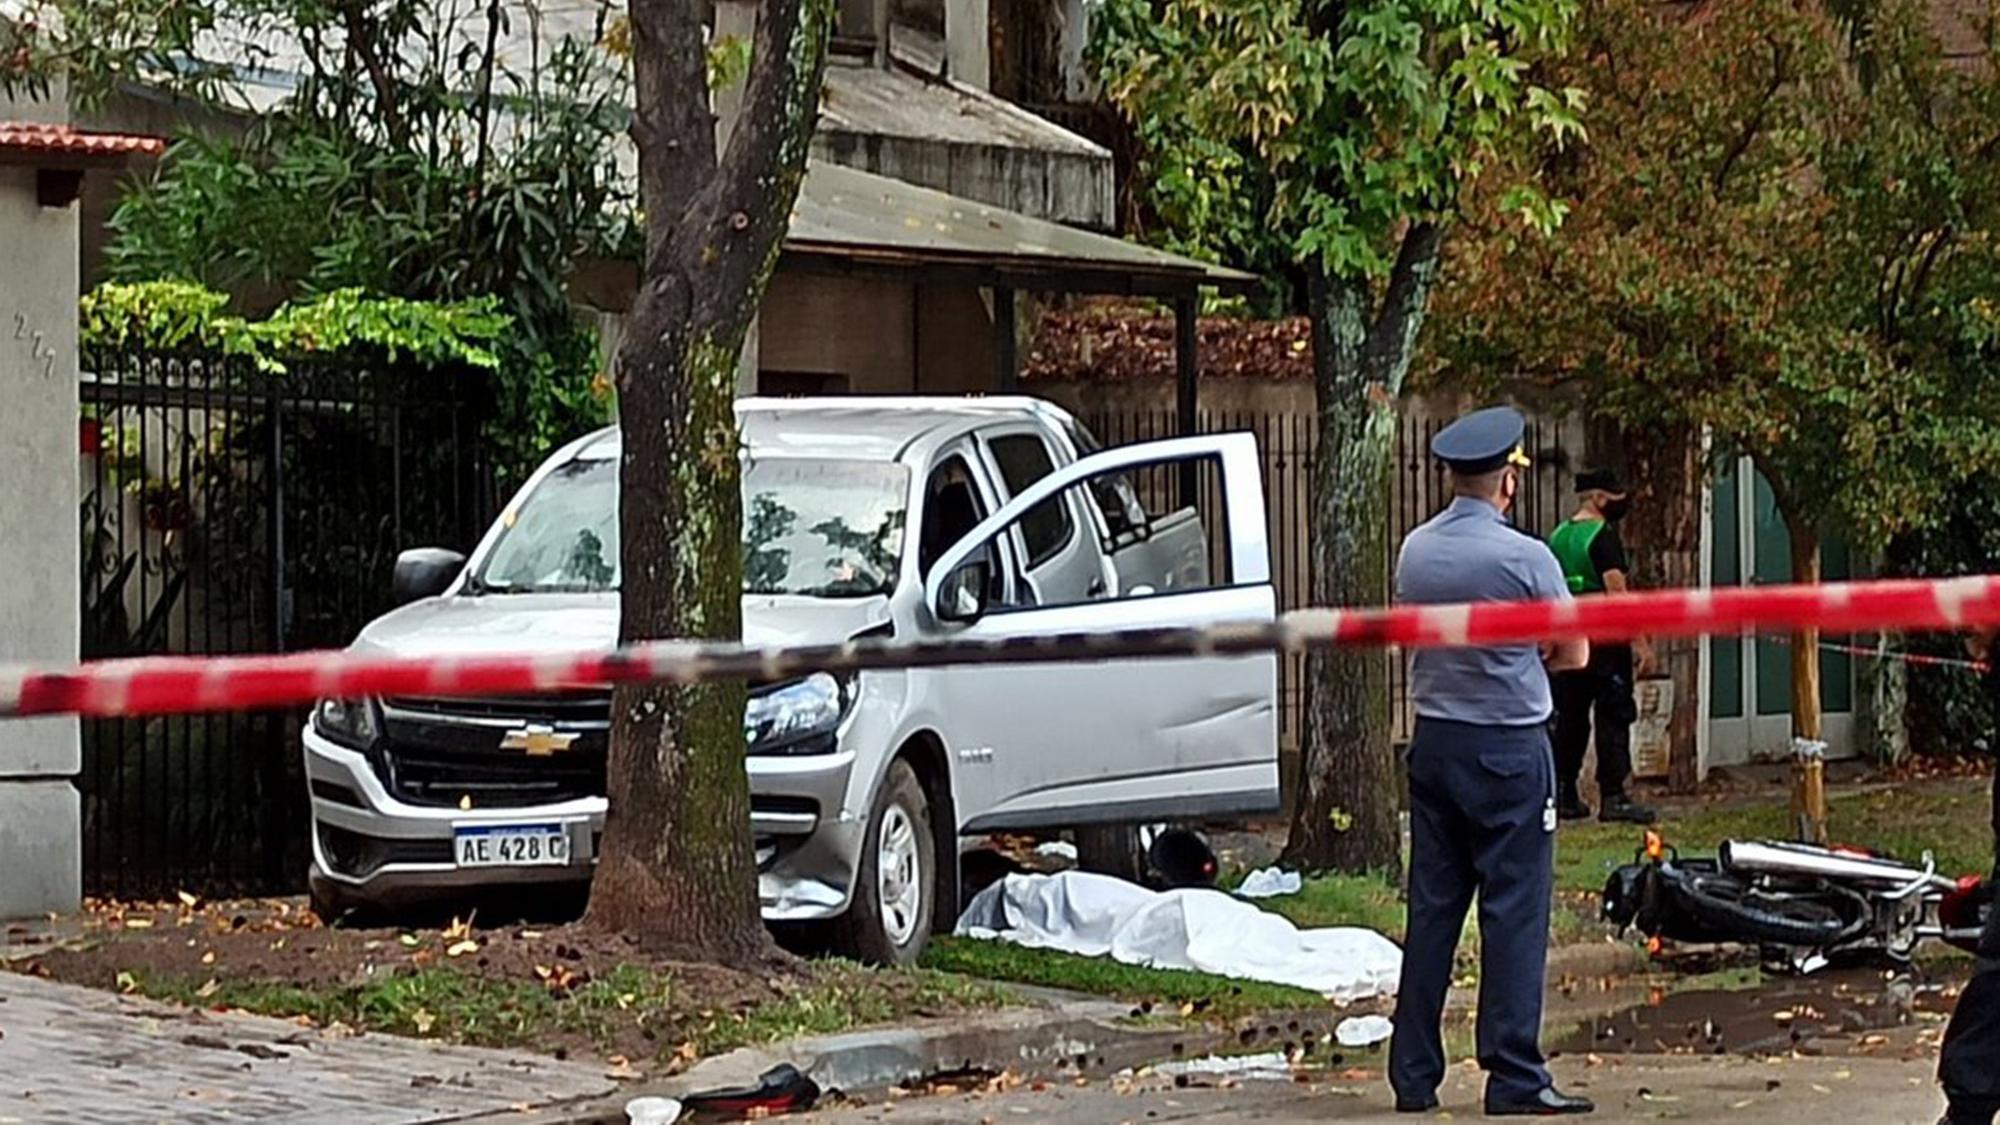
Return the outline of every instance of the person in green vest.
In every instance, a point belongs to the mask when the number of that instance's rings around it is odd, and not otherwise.
[[[1553,749],[1557,770],[1559,815],[1567,821],[1588,818],[1592,812],[1582,799],[1579,786],[1585,755],[1591,743],[1594,712],[1600,819],[1648,824],[1657,819],[1654,811],[1631,800],[1625,788],[1631,773],[1630,728],[1637,716],[1634,688],[1635,673],[1650,670],[1654,658],[1649,645],[1642,641],[1634,645],[1593,643],[1588,667],[1552,676],[1555,711]],[[1549,541],[1573,596],[1623,592],[1629,588],[1627,555],[1617,526],[1631,505],[1625,488],[1610,469],[1590,469],[1574,479],[1581,505],[1575,516],[1557,528]]]

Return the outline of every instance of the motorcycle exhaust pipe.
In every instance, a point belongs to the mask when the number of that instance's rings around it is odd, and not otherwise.
[[[1923,870],[1898,862],[1862,856],[1846,855],[1811,846],[1747,841],[1724,841],[1720,848],[1720,859],[1725,868],[1740,873],[1800,876],[1896,886],[1902,886],[1926,878]],[[1951,882],[1932,875],[1944,885]]]

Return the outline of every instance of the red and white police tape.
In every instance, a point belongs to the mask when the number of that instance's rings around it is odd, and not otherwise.
[[[395,695],[462,697],[554,692],[652,680],[681,684],[736,680],[764,682],[811,673],[971,664],[1012,664],[1234,655],[1341,647],[1439,647],[1536,643],[1556,639],[1627,640],[1637,637],[1786,632],[1815,627],[1832,633],[1944,630],[2000,625],[2000,575],[1959,578],[1677,590],[1588,597],[1571,601],[1497,602],[1360,609],[1300,609],[1267,623],[1040,634],[996,639],[965,635],[942,639],[871,638],[838,644],[764,648],[729,642],[651,642],[608,651],[392,657],[316,652],[274,656],[166,657],[91,663],[63,670],[0,669],[0,717],[63,714],[109,716],[251,710],[309,704],[320,698]]]

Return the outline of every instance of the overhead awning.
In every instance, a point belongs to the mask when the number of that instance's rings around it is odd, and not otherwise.
[[[965,199],[825,161],[811,162],[793,212],[781,262],[786,268],[828,273],[890,275],[934,282],[1020,290],[1191,297],[1205,286],[1240,293],[1256,286],[1257,276]]]

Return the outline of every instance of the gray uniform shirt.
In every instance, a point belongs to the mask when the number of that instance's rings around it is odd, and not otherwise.
[[[1398,602],[1426,604],[1571,598],[1558,562],[1546,543],[1507,524],[1497,507],[1482,500],[1460,497],[1439,515],[1409,533],[1402,546],[1396,574]],[[1491,726],[1522,727],[1546,723],[1553,711],[1549,679],[1535,645],[1486,648],[1434,648],[1418,650],[1411,659],[1411,690],[1419,717]]]

